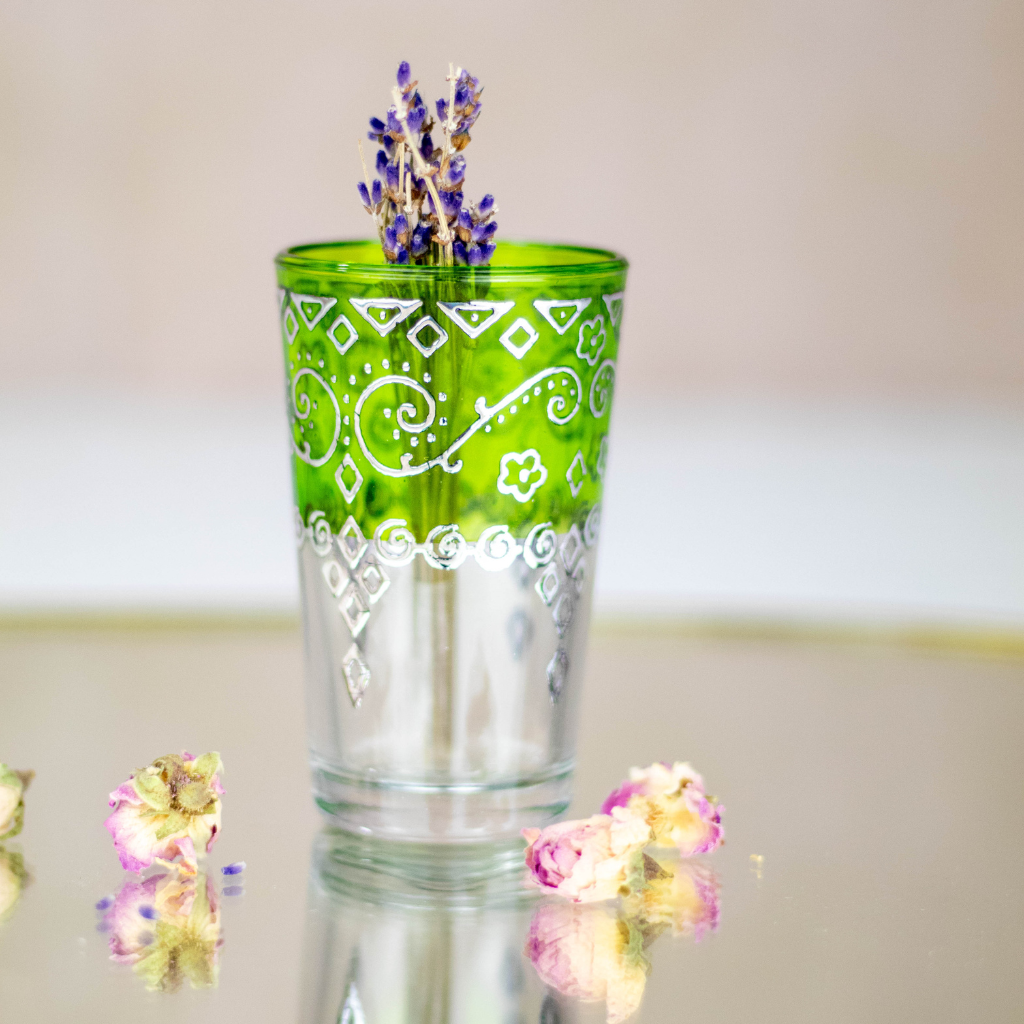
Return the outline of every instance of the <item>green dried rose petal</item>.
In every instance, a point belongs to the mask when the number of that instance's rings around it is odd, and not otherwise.
[[[156,833],[155,839],[159,841],[177,833],[186,831],[188,827],[188,818],[179,812],[172,811]]]
[[[140,797],[152,808],[159,811],[168,811],[171,806],[171,792],[169,786],[163,781],[159,775],[145,772],[138,775],[132,780],[134,788]]]
[[[205,782],[209,783],[214,775],[219,771],[222,766],[221,758],[218,752],[209,752],[195,759],[190,772],[193,777],[199,777]]]

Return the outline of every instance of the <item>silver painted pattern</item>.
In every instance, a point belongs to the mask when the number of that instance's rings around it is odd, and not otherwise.
[[[406,319],[422,306],[422,300],[407,300],[384,297],[363,299],[349,298],[349,302],[353,307],[374,329],[381,337],[385,337],[398,324]],[[393,314],[389,317],[374,317],[370,312],[374,310],[393,310]]]
[[[357,644],[353,643],[342,660],[342,670],[353,707],[358,707],[370,680],[370,673],[369,669],[363,660]],[[359,1021],[363,1020],[360,1011]],[[355,995],[354,986],[351,995]],[[356,995],[356,1006],[358,1006],[358,999]],[[348,998],[345,1005],[349,1006]]]
[[[523,317],[518,317],[502,334],[498,340],[515,358],[521,360],[538,339],[540,335],[530,322]],[[513,340],[516,334],[524,330],[526,334],[526,340],[520,344],[516,344]]]
[[[515,301],[487,301],[475,300],[461,303],[437,302],[438,308],[470,337],[475,339],[509,312],[515,305]],[[479,321],[480,313],[491,313],[485,320]],[[469,314],[469,322],[463,314]]]
[[[345,314],[340,314],[334,321],[331,326],[327,331],[327,336],[335,346],[340,355],[344,355],[358,339],[358,333],[350,321]],[[337,336],[337,331],[339,327],[343,327],[347,331],[348,335],[345,341],[340,341]]]
[[[347,504],[351,504],[360,489],[364,479],[350,454],[346,453],[341,463],[335,472],[335,480]],[[354,475],[354,481],[350,486],[344,483],[345,474],[350,469]]]
[[[555,652],[547,666],[547,675],[550,695],[552,703],[557,703],[559,697],[568,678],[569,664],[567,653],[563,648],[559,647]]]
[[[316,296],[296,293],[291,293],[291,300],[307,329],[311,331],[337,302],[337,298]],[[307,306],[315,307],[315,312],[312,317],[305,311]]]
[[[592,367],[597,363],[605,347],[606,341],[606,334],[603,314],[599,314],[591,320],[582,322],[579,329],[578,342],[576,349],[576,355]]]
[[[429,315],[424,315],[416,323],[407,333],[406,337],[423,356],[428,358],[449,340],[449,334]],[[431,345],[425,345],[419,341],[418,334],[428,327],[433,329],[437,336]]]
[[[566,478],[572,495],[575,499],[584,483],[584,479],[588,474],[588,470],[581,450],[578,450],[566,472]],[[579,479],[577,480],[577,470]]]
[[[438,465],[447,473],[458,473],[463,464],[461,460],[451,461],[453,455],[474,435],[515,401],[546,379],[561,376],[571,378],[575,402],[567,413],[570,403],[560,392],[551,396],[546,407],[548,420],[562,426],[576,415],[582,401],[582,387],[579,377],[571,367],[554,366],[535,374],[492,406],[488,406],[483,396],[477,398],[474,407],[478,417],[444,452],[417,465],[412,465],[413,452],[404,452],[400,458],[401,468],[384,465],[371,451],[363,434],[361,418],[363,408],[368,398],[380,388],[393,384],[403,384],[424,398],[427,408],[421,422],[410,422],[406,417],[420,415],[412,402],[403,403],[398,409],[396,418],[400,427],[409,433],[418,434],[433,425],[436,409],[434,397],[417,381],[410,377],[401,375],[387,375],[374,381],[363,390],[354,408],[354,431],[364,455],[377,470],[391,477],[402,477],[418,475]]]
[[[589,391],[589,404],[591,412],[596,419],[603,416],[609,407],[614,387],[616,372],[615,361],[607,359],[599,366],[592,379]]]
[[[580,315],[590,304],[592,299],[588,297],[572,300],[534,300],[533,305],[544,318],[556,331],[560,335],[564,335]],[[570,307],[574,307],[574,312],[565,320],[558,319],[558,312],[563,310],[567,312]]]
[[[291,382],[291,398],[295,419],[307,420],[312,410],[312,403],[308,394],[297,394],[297,386],[302,377],[311,376],[326,392],[335,409],[335,422],[332,440],[326,453],[317,459],[312,459],[310,445],[306,440],[301,449],[293,437],[293,448],[295,453],[301,460],[314,467],[319,467],[329,461],[336,449],[341,430],[341,414],[340,407],[332,389],[319,373],[307,366],[296,372]]]
[[[603,295],[602,298],[608,311],[611,322],[614,327],[617,327],[621,319],[623,303],[624,292],[620,291],[612,294]]]
[[[535,449],[528,449],[523,452],[508,452],[500,458],[499,473],[496,487],[499,492],[511,496],[520,503],[528,502],[548,478],[548,469],[543,465],[539,452]],[[539,478],[528,484],[529,479],[535,473],[539,474]],[[512,469],[514,463],[517,469]],[[523,484],[527,484],[524,490]]]

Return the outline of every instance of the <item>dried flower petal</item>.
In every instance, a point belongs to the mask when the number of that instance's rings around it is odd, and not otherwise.
[[[361,199],[365,207],[370,207],[371,203],[371,200],[369,192],[365,183],[360,182],[356,185]]]
[[[12,838],[22,831],[24,816],[24,793],[34,775],[34,772],[16,772],[5,764],[0,763],[0,840]]]

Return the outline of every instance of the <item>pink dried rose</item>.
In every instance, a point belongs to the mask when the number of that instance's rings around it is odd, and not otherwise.
[[[208,853],[220,831],[222,790],[217,773],[222,767],[219,753],[213,752],[195,758],[187,753],[159,758],[146,768],[140,770],[110,795],[110,803],[115,809],[105,822],[105,827],[110,831],[122,865],[125,869],[140,873],[156,861],[169,864],[180,857],[180,871],[194,875],[197,870],[197,855]]]
[[[606,1002],[607,1024],[621,1024],[639,1008],[647,978],[649,963],[644,953],[643,934],[634,922],[602,906],[582,906],[563,903],[552,903],[538,908],[533,917],[524,952],[545,984],[567,996],[586,1002]]]
[[[129,881],[120,890],[104,919],[110,933],[111,959],[119,963],[132,965],[151,991],[175,991],[186,977],[193,988],[213,987],[217,981],[217,957],[221,944],[219,910],[215,888],[205,875],[188,875],[176,871],[152,876],[140,882]]]
[[[602,807],[603,813],[612,813],[614,809],[623,808],[643,818],[651,827],[655,845],[677,848],[683,857],[711,852],[725,841],[721,818],[724,808],[706,794],[702,777],[687,763],[677,762],[672,765],[657,762],[646,768],[631,768],[629,780],[625,782],[606,799]]]
[[[599,814],[585,820],[562,822],[543,829],[524,829],[523,834],[529,844],[525,852],[525,859],[532,881],[541,888],[576,902],[588,902],[612,898],[628,888],[630,878],[638,871],[642,872],[643,847],[653,839],[650,826],[640,817],[620,807],[607,814]]]

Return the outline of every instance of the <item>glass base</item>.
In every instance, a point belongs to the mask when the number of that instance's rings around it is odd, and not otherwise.
[[[505,783],[436,785],[369,780],[314,761],[312,765],[313,791],[316,803],[333,826],[354,834],[382,839],[435,844],[467,844],[518,838],[524,827],[546,827],[565,812],[571,799],[572,767]]]

